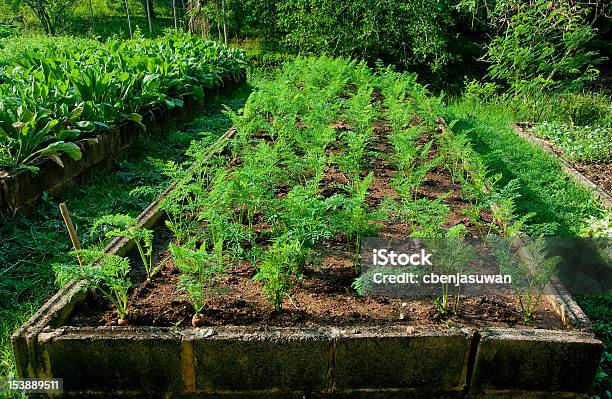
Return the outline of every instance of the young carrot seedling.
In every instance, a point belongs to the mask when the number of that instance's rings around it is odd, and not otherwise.
[[[561,258],[557,256],[548,257],[545,247],[545,239],[541,237],[524,245],[522,242],[512,241],[497,237],[490,237],[489,241],[492,245],[492,250],[500,265],[500,271],[504,274],[512,275],[512,282],[519,307],[523,316],[523,321],[527,323],[531,321],[540,303],[546,287],[555,273]],[[523,251],[519,250],[522,245]]]
[[[476,259],[476,250],[464,240],[465,228],[463,225],[457,225],[447,232],[445,238],[434,238],[424,240],[429,249],[434,255],[434,271],[444,274],[450,274],[463,273],[470,263]],[[438,312],[442,315],[446,315],[451,311],[449,297],[451,293],[448,282],[442,285],[442,291],[441,296],[434,298],[434,304]],[[459,310],[461,296],[461,286],[457,284],[457,289],[454,295],[454,301],[452,311],[457,313]]]
[[[60,264],[54,266],[56,274],[56,281],[63,285],[74,279],[84,281],[86,289],[93,289],[101,294],[112,304],[118,315],[118,321],[120,325],[127,324],[128,308],[128,291],[131,286],[131,282],[129,278],[130,267],[128,259],[115,255],[106,253],[100,250],[89,250],[81,249],[76,252],[81,258],[83,265],[73,264]]]
[[[192,325],[195,327],[201,326],[204,322],[203,312],[208,303],[219,290],[216,284],[223,271],[223,265],[219,264],[216,254],[207,252],[205,244],[198,249],[194,249],[194,244],[179,246],[171,243],[169,247],[171,253],[175,264],[182,272],[177,287],[190,301],[194,309],[194,315],[192,319]]]
[[[259,267],[258,273],[254,276],[254,280],[262,281],[264,285],[263,290],[266,295],[274,306],[276,312],[280,312],[282,308],[282,303],[284,298],[292,287],[291,276],[298,268],[297,259],[302,250],[301,245],[296,241],[292,241],[287,243],[278,243],[273,245],[264,256],[264,260]]]
[[[154,267],[153,262],[153,232],[140,226],[137,220],[127,215],[118,214],[116,215],[107,215],[95,221],[92,228],[95,230],[101,228],[105,229],[105,235],[107,238],[124,237],[134,241],[137,248],[146,271],[148,281],[150,281],[157,271]]]

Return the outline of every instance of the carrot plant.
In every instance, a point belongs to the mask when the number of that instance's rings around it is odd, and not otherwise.
[[[375,235],[376,229],[374,224],[376,217],[367,207],[365,200],[368,190],[375,175],[371,172],[362,179],[358,178],[350,184],[345,186],[348,196],[338,216],[340,222],[340,226],[345,232],[349,248],[352,247],[355,258],[355,264],[358,265],[358,261],[361,248],[361,238],[368,235]]]
[[[153,231],[141,227],[137,220],[127,215],[118,214],[116,215],[108,215],[100,218],[93,223],[92,230],[97,230],[102,229],[107,238],[124,237],[134,242],[137,248],[147,275],[147,279],[149,282],[158,270],[154,268],[153,261]]]
[[[411,236],[427,238],[440,237],[466,230],[461,224],[445,232],[451,210],[448,205],[451,192],[432,197],[423,194],[422,187],[429,177],[444,169],[450,170],[455,185],[461,185],[461,194],[472,206],[467,212],[478,222],[483,233],[489,225],[479,217],[493,203],[503,203],[503,189],[495,196],[486,191],[487,169],[471,149],[464,136],[458,135],[438,117],[442,99],[430,95],[424,87],[416,83],[416,76],[385,69],[373,72],[363,64],[345,60],[320,57],[295,60],[269,79],[261,80],[241,113],[229,113],[237,132],[227,151],[217,164],[207,169],[195,163],[192,170],[179,173],[177,195],[163,204],[169,215],[168,224],[175,233],[179,244],[197,242],[209,249],[209,263],[248,261],[256,270],[255,279],[261,281],[263,292],[278,312],[297,280],[320,246],[332,241],[346,239],[345,247],[358,259],[363,236],[377,234],[377,223],[384,217],[408,224]],[[398,170],[389,180],[398,196],[384,200],[379,209],[370,209],[366,199],[376,173],[373,162],[376,156]],[[441,266],[447,270],[463,270],[469,263],[473,254],[468,247],[449,244]],[[459,310],[461,294],[444,287],[444,292],[437,302],[439,311],[445,313]],[[374,153],[373,147],[389,141],[393,153]],[[507,211],[493,222],[496,226],[509,215]]]
[[[528,241],[522,240],[513,240],[493,237],[488,240],[499,263],[501,273],[512,275],[512,282],[519,307],[523,317],[523,321],[527,323],[531,321],[540,303],[547,286],[556,272],[557,266],[561,259],[557,256],[550,257],[547,253],[545,239],[541,237],[537,239]]]
[[[254,279],[263,282],[263,290],[266,295],[274,305],[275,311],[280,312],[282,308],[283,298],[289,295],[289,291],[293,284],[292,283],[291,277],[296,275],[295,272],[299,266],[298,261],[301,251],[301,245],[296,241],[275,243],[267,250],[255,276]]]
[[[177,289],[183,293],[190,301],[194,310],[194,315],[192,319],[192,325],[195,327],[201,326],[204,321],[203,313],[208,303],[218,291],[217,283],[224,269],[224,265],[220,263],[216,254],[208,252],[205,244],[196,249],[194,244],[190,244],[179,246],[171,243],[169,247],[175,265],[181,272]]]
[[[447,231],[444,237],[428,239],[425,240],[428,250],[434,254],[434,271],[444,274],[463,274],[468,267],[470,263],[476,259],[476,252],[473,246],[466,242],[464,238],[465,232],[465,226],[461,225],[457,225]],[[434,298],[434,305],[439,314],[446,315],[452,310],[455,314],[459,311],[461,295],[461,285],[457,285],[455,293],[451,292],[451,288],[448,283],[443,283],[440,296]],[[451,309],[449,299],[452,295],[454,297],[452,309]]]
[[[127,320],[128,314],[128,292],[131,286],[131,282],[129,278],[130,267],[128,259],[115,255],[106,253],[99,250],[83,249],[76,251],[83,263],[82,265],[70,263],[63,263],[54,266],[57,282],[62,285],[66,284],[71,280],[84,281],[84,289],[92,289],[99,293],[112,304],[117,313],[120,324],[124,324]]]

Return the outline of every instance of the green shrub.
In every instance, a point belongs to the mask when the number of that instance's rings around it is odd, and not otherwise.
[[[17,31],[14,27],[0,23],[0,39],[10,37],[16,34]]]
[[[492,15],[491,22],[498,31],[496,35],[488,45],[484,59],[490,64],[488,72],[489,77],[507,84],[514,93],[535,93],[542,90],[552,91],[559,90],[578,90],[585,81],[594,79],[599,72],[593,66],[603,61],[596,51],[589,49],[588,43],[595,37],[595,30],[587,21],[588,8],[571,2],[559,2],[552,0],[535,0],[527,2],[522,0],[501,0],[496,2]]]
[[[568,118],[573,125],[582,126],[603,126],[612,127],[612,98],[603,94],[591,93],[578,93],[560,96],[557,107],[559,116]]]

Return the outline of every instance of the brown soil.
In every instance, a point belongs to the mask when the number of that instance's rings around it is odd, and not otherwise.
[[[601,188],[607,193],[612,194],[612,163],[594,163],[574,162],[574,167],[586,177]]]
[[[563,325],[553,311],[543,304],[537,312],[531,325],[524,325],[511,295],[494,295],[462,298],[460,313],[442,317],[436,312],[431,298],[416,299],[377,297],[358,297],[351,286],[356,276],[353,252],[348,250],[342,236],[323,245],[318,259],[305,266],[303,279],[295,281],[289,297],[284,300],[282,312],[276,312],[262,292],[262,282],[252,280],[256,270],[254,266],[245,261],[230,266],[219,283],[222,292],[211,301],[204,312],[204,325],[315,326],[326,325],[350,326],[406,323],[412,325],[508,326],[523,328],[540,328],[563,329]],[[155,326],[191,326],[193,311],[188,301],[177,292],[176,287],[180,272],[173,264],[166,247],[173,237],[164,226],[157,228],[155,248],[159,250],[155,262],[161,267],[158,275],[150,282],[146,282],[143,274],[133,273],[133,281],[138,281],[130,297],[128,321],[130,325]],[[390,183],[395,170],[391,157],[393,153],[387,137],[391,129],[387,121],[379,119],[374,126],[374,137],[371,145],[381,156],[373,156],[370,170],[375,173],[366,203],[374,209],[386,198],[400,198]],[[419,192],[419,196],[433,198],[448,194],[444,201],[452,211],[446,227],[464,222],[470,231],[474,230],[460,210],[469,205],[460,198],[460,187],[453,183],[446,169],[439,168],[431,171]],[[87,300],[79,304],[68,323],[75,326],[117,325],[116,315],[105,300],[90,295]],[[379,236],[392,238],[406,237],[411,231],[405,224],[385,220],[380,222]],[[337,185],[348,182],[348,178],[334,167],[329,167],[324,177],[324,196],[334,195]],[[260,218],[255,218],[254,231],[264,231],[267,227]],[[338,122],[336,128],[351,129],[346,123]],[[132,265],[141,264],[138,258],[132,258]],[[436,156],[434,147],[431,156]]]
[[[206,326],[230,325],[296,326],[310,327],[329,325],[343,326],[388,325],[399,323],[414,325],[479,326],[510,326],[520,328],[539,328],[564,329],[563,325],[551,309],[544,305],[540,307],[532,324],[524,324],[513,300],[506,295],[462,298],[460,313],[446,317],[441,316],[436,312],[431,298],[408,299],[379,297],[358,297],[350,286],[357,275],[353,268],[352,253],[347,251],[344,244],[337,242],[329,242],[316,265],[308,265],[304,271],[304,279],[294,282],[295,286],[291,293],[291,297],[284,300],[282,312],[277,313],[262,292],[261,282],[252,279],[256,272],[255,267],[247,262],[233,265],[228,269],[218,285],[224,289],[208,306],[204,313]],[[193,311],[188,301],[177,292],[176,286],[180,272],[173,264],[166,248],[165,249],[156,256],[156,264],[162,265],[160,272],[151,282],[144,281],[144,275],[139,276],[141,281],[131,293],[128,322],[133,326],[191,326]],[[68,325],[83,326],[117,325],[116,314],[103,298],[91,295],[77,307]],[[156,234],[168,243],[172,236],[165,227],[158,227]],[[158,248],[166,246],[158,240]],[[133,264],[138,264],[134,257]]]

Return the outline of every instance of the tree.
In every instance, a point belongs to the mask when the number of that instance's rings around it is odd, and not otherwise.
[[[521,91],[528,87],[537,88],[576,90],[587,80],[591,80],[599,73],[593,66],[603,61],[596,50],[591,50],[588,45],[595,35],[595,31],[585,19],[590,10],[570,1],[540,0],[498,0],[493,8],[490,23],[497,28],[496,34],[489,44],[484,59],[490,64],[488,74],[490,78],[505,82],[513,91]]]
[[[69,11],[75,3],[75,0],[17,0],[12,3],[13,9],[18,9],[22,6],[30,8],[37,17],[46,33],[53,35],[55,35],[57,31],[57,27],[64,24]]]

